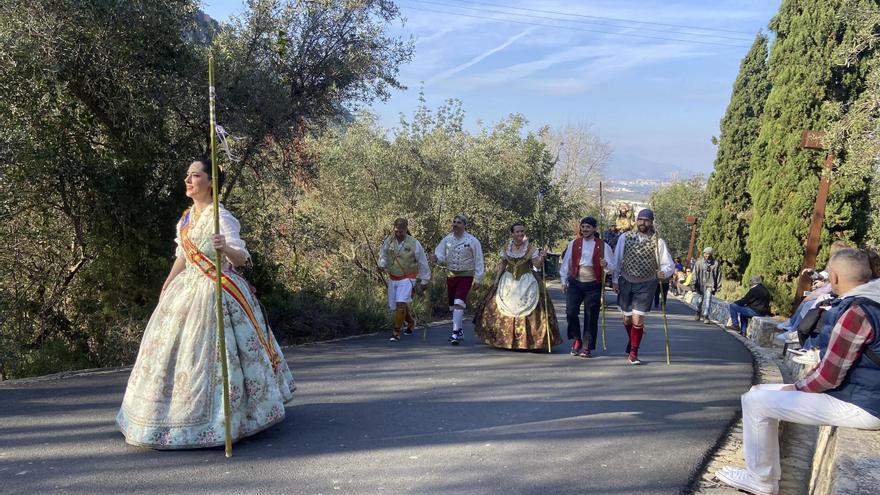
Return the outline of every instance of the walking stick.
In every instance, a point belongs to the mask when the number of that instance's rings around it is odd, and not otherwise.
[[[670,364],[670,348],[668,330],[668,323],[666,307],[666,302],[662,292],[662,281],[658,276],[658,282],[659,286],[661,307],[663,315],[664,330],[665,342],[666,360],[668,367]],[[660,264],[659,237],[655,230],[655,248],[658,270],[659,272]]]
[[[219,249],[215,250],[216,308],[221,369],[222,375],[225,445],[225,456],[228,458],[232,456],[231,422],[231,409],[226,345],[224,324],[222,274],[222,254]],[[212,53],[209,57],[209,105],[210,139],[212,170],[212,190],[214,235],[220,235],[219,216],[219,200],[218,181],[219,169],[217,161],[215,134],[216,121],[215,113],[214,59]]]
[[[430,281],[428,285],[421,286],[423,296],[422,298],[425,305],[424,316],[424,320],[422,323],[423,328],[422,337],[422,342],[426,342],[427,336],[427,323],[430,318],[430,313],[432,309],[432,302],[431,298]]]
[[[544,297],[544,302],[545,306],[543,309],[543,315],[547,341],[548,353],[552,353],[552,336],[549,324],[548,307],[551,302],[549,298],[546,286],[546,280],[544,268],[544,260],[542,256],[541,264],[542,286]]]
[[[603,351],[607,351],[606,344],[606,318],[605,293],[605,270],[602,271],[603,278],[600,282],[600,304],[602,319],[601,329],[602,331],[602,347]],[[602,248],[602,260],[604,260],[604,248],[605,248],[603,236],[604,230],[604,219],[603,196],[603,186],[600,180],[599,185],[600,211],[599,213],[600,219],[600,232],[599,237]]]

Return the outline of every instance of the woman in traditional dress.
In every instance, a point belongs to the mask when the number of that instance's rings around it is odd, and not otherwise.
[[[476,336],[488,345],[507,349],[530,350],[546,350],[549,337],[552,346],[562,343],[557,320],[552,301],[547,301],[543,283],[535,273],[542,268],[544,260],[543,253],[527,239],[525,225],[517,222],[510,227],[511,239],[501,251],[501,262],[498,269],[498,275],[485,300],[478,308],[474,319]]]
[[[213,235],[212,176],[210,160],[198,160],[190,165],[185,178],[186,195],[194,201],[177,224],[176,259],[162,289],[157,306],[148,322],[116,422],[129,444],[160,449],[181,449],[217,446],[225,444],[223,388],[216,317],[215,249],[223,254],[223,300],[231,411],[232,442],[280,423],[285,415],[284,404],[292,399],[295,388],[294,379],[268,326],[260,306],[248,284],[232,267],[244,265],[250,256],[240,235],[240,224],[223,206],[219,207],[220,235]]]

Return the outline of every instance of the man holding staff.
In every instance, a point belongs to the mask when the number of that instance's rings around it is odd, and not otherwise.
[[[412,335],[415,324],[410,307],[414,287],[420,282],[419,289],[423,289],[429,282],[431,277],[431,271],[422,245],[408,233],[408,221],[404,218],[399,218],[394,221],[393,235],[387,237],[383,242],[378,261],[378,272],[388,274],[387,286],[388,290],[388,305],[390,310],[395,312],[394,320],[393,333],[390,340],[394,342],[399,341],[404,321],[407,325],[404,335]]]
[[[628,232],[619,238],[614,253],[613,289],[618,295],[618,303],[624,315],[624,325],[629,339],[626,348],[629,362],[634,365],[642,364],[638,357],[638,352],[644,332],[644,317],[650,310],[659,279],[665,279],[671,276],[674,270],[674,263],[664,240],[660,239],[654,228],[654,214],[652,210],[645,208],[638,213],[636,221],[636,230]]]
[[[611,249],[596,233],[596,219],[590,216],[581,219],[579,237],[569,242],[560,265],[560,279],[563,291],[566,295],[566,315],[568,327],[568,338],[572,340],[571,355],[587,358],[592,357],[591,351],[595,351],[598,332],[598,320],[601,308],[601,301],[604,291],[605,271],[614,271],[614,262]],[[583,333],[579,323],[580,304],[584,305]]]

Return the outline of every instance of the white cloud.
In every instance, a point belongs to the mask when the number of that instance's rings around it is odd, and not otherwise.
[[[444,80],[476,64],[490,56],[503,50],[508,47],[521,38],[535,31],[535,28],[530,28],[510,37],[501,44],[486,51],[478,55],[467,62],[432,76],[426,83],[427,85],[440,80]]]
[[[515,64],[462,79],[458,86],[465,91],[486,87],[506,85],[518,80],[524,80],[529,87],[554,94],[573,94],[584,91],[597,82],[609,79],[622,71],[675,59],[694,58],[711,54],[688,45],[669,43],[660,45],[646,44],[629,45],[624,47],[606,41],[598,44],[577,46],[544,56],[538,59]],[[563,74],[564,77],[547,77],[548,74]]]

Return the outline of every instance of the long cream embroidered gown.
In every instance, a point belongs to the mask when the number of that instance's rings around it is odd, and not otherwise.
[[[216,323],[215,282],[208,275],[213,268],[213,249],[210,241],[213,230],[212,208],[208,207],[196,220],[187,210],[177,227],[177,256],[186,256],[186,268],[174,278],[161,297],[146,327],[136,361],[116,420],[128,443],[158,449],[182,449],[224,445],[222,384]],[[260,306],[243,278],[224,267],[224,320],[229,371],[233,442],[283,421],[285,415],[284,404],[292,399],[295,388],[294,379],[266,322]],[[245,250],[245,243],[239,237],[240,223],[220,205],[221,231],[230,247]]]

